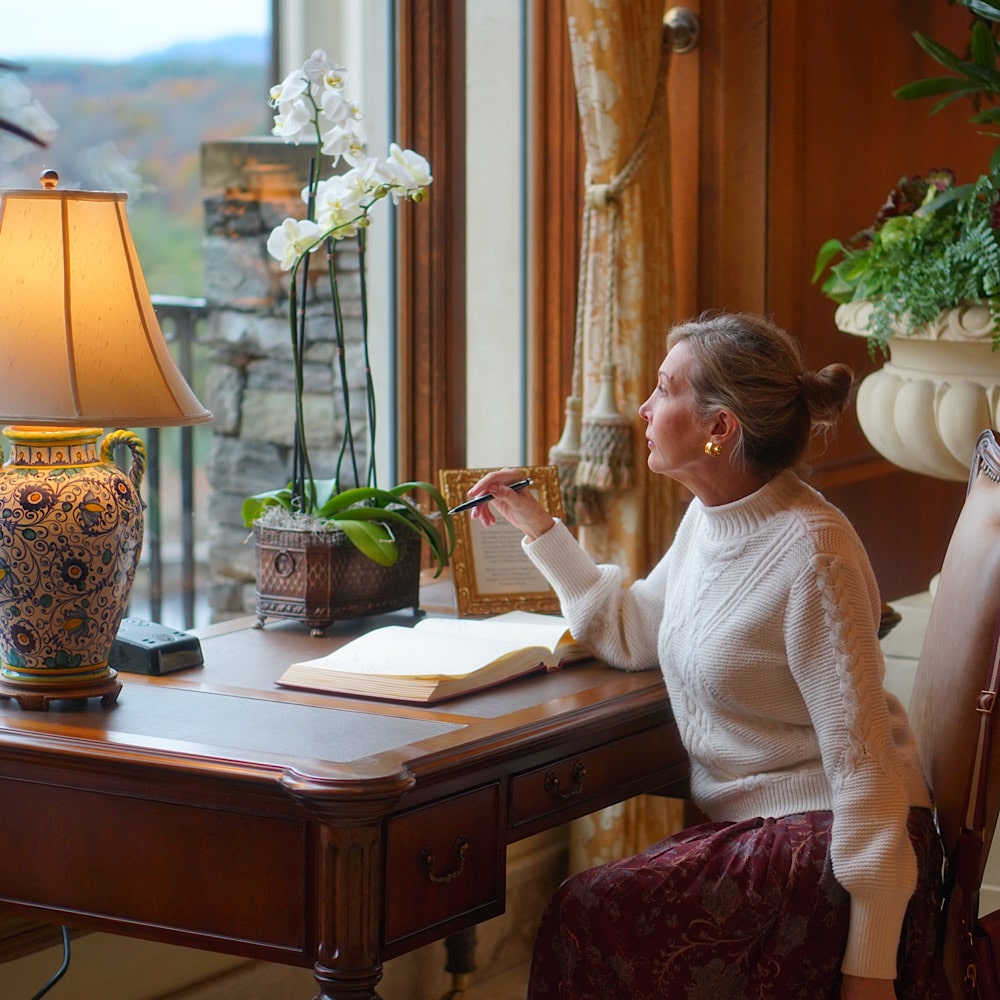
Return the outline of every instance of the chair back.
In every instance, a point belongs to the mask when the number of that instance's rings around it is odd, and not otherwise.
[[[992,710],[993,697],[984,692],[995,653],[1000,612],[1000,445],[996,434],[988,430],[981,435],[975,449],[966,499],[948,546],[940,574],[921,651],[909,707],[910,720],[918,744],[925,777],[933,795],[946,856],[953,870],[960,835],[973,823],[966,810],[980,735],[980,710]],[[976,899],[1000,810],[1000,731],[995,736],[982,763],[986,805],[974,832],[982,839],[982,851],[973,877]],[[954,987],[961,970],[957,968],[957,920],[954,913],[969,902],[952,891],[946,928],[945,963]]]

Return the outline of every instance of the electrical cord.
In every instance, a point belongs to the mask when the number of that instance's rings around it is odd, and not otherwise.
[[[34,994],[31,1000],[39,1000],[61,979],[68,969],[70,961],[70,939],[69,928],[64,925],[61,928],[63,944],[63,960],[61,966],[45,985]]]

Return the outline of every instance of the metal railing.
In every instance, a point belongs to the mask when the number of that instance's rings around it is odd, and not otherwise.
[[[147,462],[144,493],[147,506],[142,560],[137,575],[137,585],[133,593],[145,595],[149,619],[179,628],[190,628],[195,625],[199,594],[196,525],[195,464],[195,427],[186,426],[177,428],[152,428],[141,431],[146,442]],[[207,316],[205,299],[152,294],[153,305],[167,341],[171,346],[178,366],[190,385],[195,381],[196,327]],[[180,605],[176,610],[166,611],[168,605]],[[170,447],[165,437],[175,435],[170,441]],[[177,620],[167,621],[171,614]]]

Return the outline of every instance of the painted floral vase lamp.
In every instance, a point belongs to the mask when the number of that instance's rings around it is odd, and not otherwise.
[[[144,507],[139,490],[146,466],[143,440],[127,428],[197,424],[211,419],[178,370],[157,321],[127,223],[124,193],[58,190],[58,175],[46,170],[39,190],[7,190],[0,201],[0,270],[5,286],[0,308],[0,417],[11,452],[0,473],[0,695],[27,709],[44,709],[54,700],[99,697],[104,705],[114,704],[122,686],[108,660],[130,593],[141,551]],[[119,445],[131,451],[131,465],[123,472],[114,462]],[[115,429],[98,441],[107,426]]]

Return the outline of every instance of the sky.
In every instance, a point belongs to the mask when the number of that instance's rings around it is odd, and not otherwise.
[[[90,58],[101,61],[116,61],[165,48],[179,41],[202,40],[241,34],[265,34],[268,30],[270,0],[33,0],[0,0],[0,60],[30,61],[31,57],[63,58]]]

